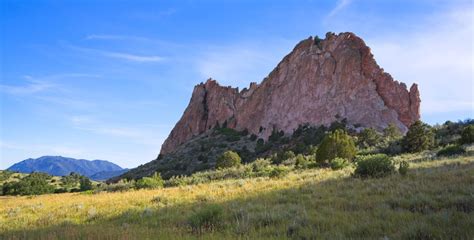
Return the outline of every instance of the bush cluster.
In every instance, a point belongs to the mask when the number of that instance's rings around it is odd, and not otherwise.
[[[50,193],[54,193],[55,187],[48,182],[52,178],[49,174],[34,172],[16,182],[8,182],[3,184],[2,191],[3,195],[37,195]]]
[[[0,182],[2,182],[9,179],[14,173],[14,172],[7,170],[2,170],[4,171],[0,171]]]
[[[289,173],[289,169],[285,167],[281,166],[274,166],[269,173],[269,177],[274,178],[280,178],[288,174]]]
[[[231,151],[226,151],[219,157],[218,158],[216,164],[216,168],[228,168],[237,166],[241,164],[241,159],[239,155],[235,152]]]
[[[357,177],[367,178],[368,177],[384,177],[391,174],[395,171],[394,161],[388,156],[384,154],[376,154],[374,155],[359,156],[356,160],[356,168],[354,174]]]
[[[164,181],[161,176],[160,173],[156,172],[150,177],[144,177],[136,181],[134,186],[135,186],[136,189],[151,189],[162,188],[164,185]]]
[[[469,124],[471,125],[466,126],[463,130],[461,134],[461,138],[460,140],[461,144],[469,144],[474,143],[474,124]]]
[[[336,157],[338,158],[333,159],[330,164],[331,168],[331,169],[336,170],[342,169],[350,165],[349,161],[343,158]]]
[[[283,166],[277,166],[271,164],[270,160],[266,159],[258,159],[251,163],[235,167],[227,168],[223,168],[212,170],[197,172],[189,176],[174,176],[164,182],[165,187],[192,185],[207,183],[213,181],[228,179],[238,179],[256,177],[282,177],[289,173],[291,167]]]
[[[316,156],[316,161],[323,165],[328,165],[334,159],[338,157],[346,159],[350,161],[353,159],[357,151],[354,142],[351,137],[344,131],[339,129],[329,134],[324,138],[317,151]]]
[[[463,154],[466,152],[464,148],[462,146],[456,145],[448,145],[437,152],[437,156],[450,156]]]
[[[280,152],[272,155],[271,158],[272,163],[275,164],[280,164],[290,159],[291,159],[295,158],[296,155],[295,154],[293,151],[283,151],[285,152]]]

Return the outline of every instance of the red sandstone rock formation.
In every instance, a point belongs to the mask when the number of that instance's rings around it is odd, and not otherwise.
[[[342,33],[338,35],[328,33],[325,40],[311,37],[298,43],[295,47],[260,84],[251,83],[249,88],[239,92],[238,88],[220,86],[215,80],[210,79],[194,88],[191,100],[186,110],[162,146],[161,153],[166,154],[171,152],[179,145],[215,126],[226,122],[227,126],[239,130],[248,129],[249,132],[264,138],[269,136],[274,128],[291,134],[299,125],[305,123],[327,125],[335,121],[337,116],[344,118],[351,124],[359,124],[365,127],[371,127],[381,130],[393,122],[403,133],[415,121],[419,119],[420,98],[416,83],[408,91],[405,84],[395,81],[377,65],[370,50],[360,38],[351,33]]]

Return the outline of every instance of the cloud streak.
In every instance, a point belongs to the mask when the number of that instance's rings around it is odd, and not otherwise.
[[[57,86],[56,85],[48,82],[46,81],[37,80],[33,79],[29,76],[26,76],[27,81],[26,84],[22,85],[9,85],[1,84],[0,87],[0,91],[8,94],[15,95],[28,95],[37,93],[45,91],[53,88]]]
[[[152,40],[148,38],[132,36],[122,35],[118,35],[100,34],[93,34],[86,36],[85,40],[125,40],[144,41],[152,41]]]
[[[125,53],[118,52],[98,51],[104,56],[114,58],[121,59],[134,62],[160,62],[164,60],[164,58],[159,56],[151,56],[137,55]]]
[[[328,17],[331,17],[335,15],[342,10],[348,6],[352,1],[353,0],[340,0],[336,3],[338,4],[329,12]]]
[[[154,55],[141,55],[122,52],[110,51],[101,50],[97,49],[81,47],[70,45],[67,46],[70,48],[78,51],[99,55],[105,57],[112,58],[129,61],[131,62],[144,63],[152,63],[161,62],[165,60],[165,58],[160,56]]]
[[[8,94],[15,95],[30,95],[38,93],[45,92],[50,90],[59,91],[65,90],[64,87],[55,82],[66,79],[75,78],[94,77],[99,77],[99,75],[86,74],[76,73],[68,73],[66,74],[57,74],[40,77],[35,77],[28,75],[23,76],[23,79],[25,79],[25,83],[22,85],[14,85],[0,84],[0,91]]]

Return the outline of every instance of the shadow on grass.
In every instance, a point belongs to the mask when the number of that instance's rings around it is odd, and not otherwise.
[[[316,182],[301,180],[301,184],[296,187],[250,194],[226,201],[210,196],[201,196],[191,203],[172,205],[164,195],[154,199],[152,203],[153,207],[127,211],[116,217],[105,218],[98,215],[90,217],[88,224],[78,225],[68,222],[39,229],[26,229],[1,233],[0,239],[181,239],[185,238],[216,239],[230,238],[257,239],[339,239],[343,238],[370,239],[387,237],[391,239],[466,239],[474,237],[474,163],[459,164],[455,163],[433,168],[424,168],[413,170],[405,177],[395,175],[379,179],[358,179],[349,177],[339,178]],[[212,228],[203,224],[201,233],[192,230],[188,220],[196,212],[216,204],[224,210],[222,215],[210,216],[216,218]],[[238,181],[228,183],[222,187],[238,187]]]

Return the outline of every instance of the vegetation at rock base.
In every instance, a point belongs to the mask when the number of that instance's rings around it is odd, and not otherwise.
[[[226,151],[218,158],[216,164],[216,168],[228,168],[237,166],[241,164],[241,159],[239,155],[235,152],[231,151]]]
[[[333,159],[338,158],[343,158],[348,160],[352,160],[356,154],[357,150],[355,146],[354,142],[350,136],[342,130],[337,129],[333,133],[326,135],[326,136],[318,148],[316,155],[316,159],[319,163],[324,164],[330,164]]]
[[[408,152],[420,152],[428,149],[433,146],[434,142],[434,135],[430,126],[420,121],[416,121],[415,123],[411,125],[407,133],[403,139],[402,144],[403,148]]]
[[[359,135],[358,141],[358,145],[361,147],[365,147],[374,146],[378,143],[379,143],[382,137],[380,133],[378,133],[375,129],[371,128],[364,128]],[[391,132],[388,134],[392,135],[392,133]],[[386,130],[388,131],[393,131],[391,130]]]

